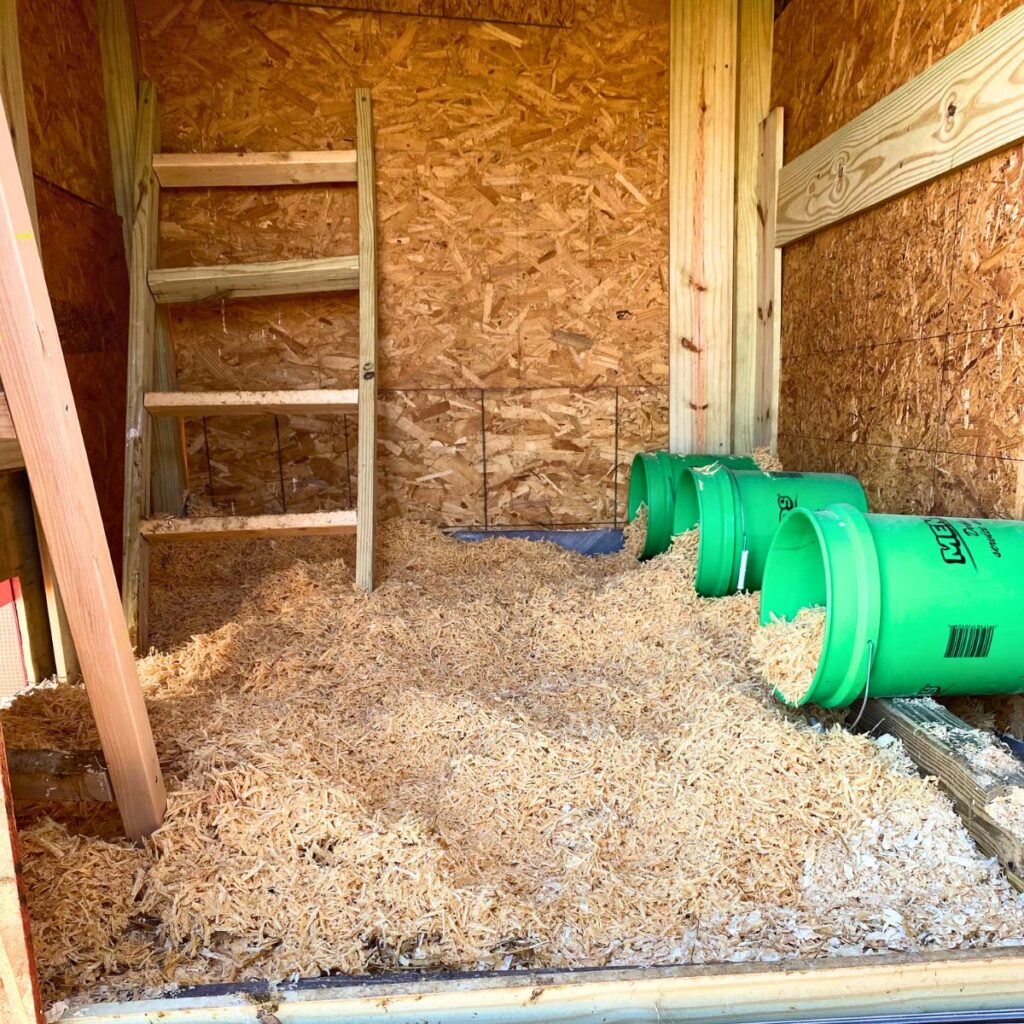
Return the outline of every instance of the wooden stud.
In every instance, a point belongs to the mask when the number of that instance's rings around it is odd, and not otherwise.
[[[0,373],[59,582],[96,725],[127,835],[136,840],[160,825],[166,805],[164,786],[125,623],[88,461],[22,183],[5,115],[0,124]]]
[[[184,425],[170,420],[159,420],[150,424],[151,451],[151,509],[158,514],[181,514],[188,488]],[[168,311],[159,305],[154,312],[154,360],[153,387],[164,392],[177,391],[177,381]]]
[[[0,801],[4,805],[0,811],[0,1020],[8,1024],[42,1024],[43,1020],[38,980],[21,865],[5,745],[0,730]]]
[[[910,699],[868,700],[860,722],[860,729],[878,734],[887,733],[901,740],[908,754],[926,776],[934,776],[951,798],[966,827],[983,853],[997,858],[1015,887],[1024,891],[1024,842],[993,820],[986,812],[986,806],[995,798],[1015,790],[1024,792],[1024,766],[1002,770],[988,766],[980,767],[972,761],[972,754],[989,746],[989,738],[932,700]]]
[[[158,235],[159,188],[152,170],[152,157],[160,142],[156,93],[152,82],[140,82],[134,166],[136,170],[133,191],[133,216],[130,251],[130,311],[129,322],[123,540],[123,568],[122,593],[129,634],[136,649],[144,652],[147,644],[148,550],[139,533],[140,522],[150,509],[151,471],[150,421],[144,406],[145,394],[152,389],[154,377],[155,304],[147,282],[148,269],[155,265]]]
[[[1019,7],[783,167],[779,184],[777,243],[782,246],[1024,139],[1024,7]]]
[[[758,250],[761,221],[759,215],[758,190],[763,121],[769,110],[774,12],[772,0],[739,0],[736,171],[736,222],[733,335],[734,339],[733,407],[733,450],[749,454],[757,444],[758,294]]]
[[[359,283],[358,256],[349,256],[219,265],[152,270],[149,274],[149,286],[156,301],[162,303],[186,303],[213,299],[276,296],[351,290],[357,288]]]
[[[151,392],[145,396],[145,409],[153,416],[199,417],[208,415],[297,414],[334,413],[341,414],[355,412],[358,404],[358,393],[356,389],[311,389],[306,390],[198,392]]]
[[[375,518],[376,504],[376,421],[378,320],[376,274],[376,182],[371,93],[368,88],[356,89],[359,237],[359,393],[357,455],[357,509],[358,517],[356,567],[356,583],[366,592],[374,587]]]
[[[82,801],[113,802],[114,796],[106,764],[101,751],[62,751],[27,749],[7,750],[7,758],[13,800],[20,802],[78,802]]]
[[[325,150],[304,152],[179,154],[165,153],[157,155],[153,162],[162,188],[276,186],[321,183],[342,183],[356,181],[356,150]]]
[[[36,535],[40,539],[39,554],[43,588],[53,654],[53,671],[60,683],[75,680],[80,674],[80,668],[63,601],[57,581],[48,545],[38,517],[38,512],[33,502],[33,519]]]
[[[756,369],[754,386],[756,391],[754,447],[770,447],[773,453],[777,451],[781,355],[782,289],[782,250],[776,245],[776,217],[778,178],[783,159],[784,115],[782,106],[770,111],[761,128],[758,182],[758,239],[756,351]]]
[[[7,119],[32,223],[37,225],[37,215],[24,89],[18,27],[17,0],[0,0],[0,95],[6,108]]]
[[[737,11],[735,0],[672,0],[670,10],[669,307],[670,447],[673,452],[725,453],[731,450],[732,410],[734,199],[736,94]]]
[[[159,542],[198,540],[218,540],[245,537],[271,537],[351,533],[356,531],[357,517],[354,510],[239,516],[219,516],[152,519],[143,521],[142,530],[148,541]]]

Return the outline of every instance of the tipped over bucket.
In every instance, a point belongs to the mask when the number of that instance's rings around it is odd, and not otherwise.
[[[839,504],[820,510],[796,509],[781,525],[769,550],[761,596],[761,625],[777,619],[793,620],[803,608],[825,608],[824,640],[815,673],[799,697],[787,686],[791,704],[815,703],[827,707],[846,707],[866,696],[934,696],[1024,692],[1024,646],[1020,642],[1024,610],[1024,523],[1016,521],[866,514],[850,505]]]
[[[646,509],[647,523],[644,543],[639,557],[648,559],[666,551],[670,546],[673,534],[673,519],[677,484],[680,474],[688,468],[720,464],[741,468],[757,470],[757,464],[751,456],[694,454],[686,455],[658,452],[654,453],[638,453],[632,461],[628,489],[627,522],[633,523],[641,509]]]
[[[716,466],[684,470],[678,482],[672,532],[677,535],[695,527],[700,529],[695,588],[702,596],[717,597],[741,591],[759,591],[769,549],[779,527],[789,513],[797,507],[820,508],[835,502],[847,502],[867,512],[867,500],[860,482],[855,477],[839,474],[749,471]]]

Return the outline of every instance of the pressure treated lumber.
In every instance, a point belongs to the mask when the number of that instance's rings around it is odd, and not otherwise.
[[[159,419],[150,424],[151,451],[150,506],[152,511],[158,514],[181,514],[188,488],[184,428],[183,424],[172,420]],[[165,306],[157,306],[154,316],[154,352],[153,385],[156,390],[170,392],[178,390],[168,311]]]
[[[174,518],[156,518],[143,521],[142,532],[148,541],[167,542],[194,540],[218,540],[245,537],[271,537],[336,534],[348,534],[356,531],[357,515],[353,510],[242,516],[221,516]]]
[[[776,219],[778,176],[783,163],[784,113],[782,107],[775,107],[761,125],[758,179],[758,238],[756,352],[755,372],[754,447],[768,447],[774,454],[777,450],[780,385],[782,297],[782,251],[776,241]]]
[[[154,168],[163,188],[270,186],[352,182],[356,180],[356,150],[325,150],[317,151],[250,153],[161,153],[154,158]]]
[[[888,733],[901,740],[908,754],[925,775],[934,776],[950,796],[965,825],[984,854],[996,857],[1015,886],[1024,891],[1024,842],[1007,831],[987,814],[985,808],[992,800],[1013,790],[1024,791],[1024,771],[980,766],[973,756],[991,744],[987,737],[932,700],[912,699],[879,700],[868,700],[859,727],[878,735]]]
[[[310,390],[191,392],[151,392],[145,396],[145,408],[150,415],[188,417],[260,414],[264,413],[281,415],[318,413],[339,414],[355,412],[358,405],[358,393],[356,389]]]
[[[734,295],[733,450],[747,454],[762,443],[758,440],[758,314],[759,268],[758,256],[762,221],[759,215],[759,188],[762,124],[769,111],[774,11],[772,0],[739,0],[737,111],[735,201],[736,223]]]
[[[186,303],[213,299],[276,296],[351,290],[356,289],[359,283],[358,256],[342,256],[310,259],[151,270],[149,274],[149,286],[156,301],[162,303]]]
[[[166,800],[161,773],[144,704],[60,342],[5,115],[0,120],[0,374],[24,456],[38,510],[64,599],[92,710],[126,832],[132,838],[140,838],[161,824]]]
[[[17,832],[3,736],[0,732],[0,822],[0,1020],[7,1024],[41,1024],[42,1020],[39,987],[17,840]]]
[[[674,452],[731,452],[732,419],[734,196],[736,101],[737,3],[717,0],[672,0],[670,11],[669,304],[670,449]]]
[[[375,522],[376,500],[376,455],[377,333],[378,327],[376,271],[376,184],[371,95],[369,89],[356,89],[356,100],[358,172],[359,254],[359,351],[357,499],[358,522],[355,577],[357,585],[367,591],[372,590],[374,581]]]
[[[144,406],[145,394],[152,389],[154,379],[156,306],[147,283],[148,268],[155,266],[158,241],[159,187],[152,169],[152,155],[159,147],[159,122],[155,86],[144,80],[140,83],[134,164],[133,216],[129,256],[129,280],[130,288],[125,459],[122,591],[125,615],[132,644],[142,652],[147,646],[148,551],[139,536],[139,524],[150,508],[151,478],[151,424]]]
[[[1017,8],[788,164],[780,174],[777,243],[782,246],[1023,139],[1024,130],[1024,7]]]
[[[101,751],[63,751],[32,749],[8,749],[7,758],[13,800],[21,802],[78,802],[83,801],[112,802],[114,797],[106,765]]]

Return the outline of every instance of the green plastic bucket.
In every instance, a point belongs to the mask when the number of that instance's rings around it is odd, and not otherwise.
[[[666,551],[670,545],[673,536],[672,527],[677,482],[681,473],[692,467],[709,466],[718,463],[739,468],[757,469],[756,463],[751,456],[698,454],[684,455],[658,452],[654,453],[638,453],[632,461],[628,489],[627,522],[633,522],[642,505],[647,507],[647,528],[644,546],[640,558],[647,559]]]
[[[673,519],[673,535],[700,526],[695,588],[702,596],[717,597],[744,590],[753,591],[760,589],[768,551],[782,521],[796,507],[820,508],[836,502],[848,502],[867,512],[867,502],[861,483],[850,475],[736,470],[726,467],[686,469],[679,480]]]
[[[862,697],[870,674],[869,695],[875,697],[1012,693],[1024,691],[1024,646],[1020,641],[1024,610],[1024,521],[865,514],[850,505],[838,504],[822,510],[796,509],[781,525],[769,552],[761,597],[761,624],[775,616],[791,619],[805,606],[825,606],[826,622],[822,654],[812,684],[797,704],[812,702],[827,707],[848,706]]]

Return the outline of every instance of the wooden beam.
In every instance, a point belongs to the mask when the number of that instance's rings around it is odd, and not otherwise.
[[[0,96],[6,109],[6,115],[32,223],[37,224],[37,215],[23,79],[17,9],[17,0],[0,0]]]
[[[0,373],[61,589],[95,721],[127,834],[133,839],[146,835],[162,822],[166,794],[135,666],[77,414],[5,115],[0,124]]]
[[[151,453],[150,420],[144,408],[145,394],[152,390],[154,378],[156,306],[147,283],[148,269],[155,265],[158,240],[159,188],[152,170],[152,157],[159,145],[159,123],[155,86],[145,80],[140,85],[134,162],[133,211],[130,251],[130,313],[129,320],[124,500],[122,595],[131,643],[142,652],[146,651],[148,632],[148,551],[139,533],[139,524],[150,508],[151,480]]]
[[[352,290],[359,286],[358,256],[325,257],[324,258],[152,270],[149,274],[149,286],[156,301],[162,303],[186,303],[216,299],[289,295]]]
[[[356,412],[358,404],[358,393],[356,389],[201,392],[151,392],[145,396],[145,409],[153,416],[199,417],[206,416],[269,414],[290,415],[323,413],[338,414]]]
[[[758,250],[761,225],[758,190],[763,121],[769,112],[774,11],[773,0],[738,0],[738,60],[735,201],[735,264],[733,335],[734,341],[733,408],[733,451],[749,454],[757,444],[758,356]]]
[[[878,735],[887,733],[901,740],[908,754],[926,776],[934,776],[952,799],[955,807],[981,851],[987,856],[998,858],[1008,877],[1018,889],[1024,890],[1024,841],[1009,832],[990,816],[986,808],[996,798],[1016,791],[1024,795],[1024,764],[1020,768],[976,761],[979,753],[991,745],[991,739],[930,699],[909,698],[889,700],[868,700],[859,727]]]
[[[758,183],[758,253],[755,391],[756,397],[754,447],[770,447],[773,453],[777,451],[781,358],[782,286],[782,250],[776,245],[776,218],[778,177],[783,159],[784,115],[782,107],[776,107],[769,113],[761,128]]]
[[[780,174],[777,243],[782,246],[1024,139],[1024,7],[1019,7],[785,166]]]
[[[240,516],[221,516],[151,519],[143,521],[142,530],[147,540],[155,542],[169,542],[195,540],[217,540],[247,537],[272,537],[354,533],[356,529],[356,512],[352,510]]]
[[[80,676],[80,668],[67,616],[49,549],[36,508],[33,502],[33,519],[36,535],[39,539],[39,558],[42,575],[43,592],[49,625],[53,657],[53,671],[60,683],[75,680]]]
[[[150,425],[152,446],[151,459],[151,510],[159,514],[181,514],[188,488],[184,425],[169,419],[160,419]],[[153,387],[159,391],[174,392],[178,389],[168,311],[165,306],[157,306],[154,318],[154,356]]]
[[[20,446],[17,440],[6,399],[0,391],[0,472],[24,468],[24,462]]]
[[[43,1024],[37,968],[32,943],[27,901],[17,838],[17,831],[2,732],[0,732],[0,813],[0,1020],[14,1024]]]
[[[82,801],[113,802],[114,795],[105,761],[101,751],[64,751],[25,749],[8,749],[7,756],[13,800],[21,802],[78,802]]]
[[[375,518],[376,504],[376,420],[378,319],[376,269],[376,182],[371,93],[369,89],[356,89],[359,237],[359,367],[357,463],[357,500],[358,526],[355,576],[357,585],[367,592],[374,587]]]
[[[98,0],[98,33],[102,64],[105,106],[112,165],[115,206],[123,225],[126,255],[131,246],[131,228],[134,212],[134,167],[139,67],[138,40],[132,0]]]
[[[670,449],[675,452],[725,453],[731,451],[732,417],[734,198],[736,93],[737,13],[736,0],[671,0],[670,15],[669,302]]]
[[[161,153],[155,158],[154,166],[162,188],[271,186],[354,182],[356,178],[356,150],[250,153]]]

